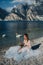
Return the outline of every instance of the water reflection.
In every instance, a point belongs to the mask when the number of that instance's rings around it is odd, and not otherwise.
[[[19,40],[23,40],[23,37],[19,39],[16,38],[16,33],[21,34],[23,35],[24,33],[28,33],[30,38],[30,39],[37,38],[43,36],[43,22],[39,23],[41,22],[19,22],[15,21],[17,22],[11,22],[13,21],[9,22],[2,21],[1,23],[0,21],[0,47],[9,46],[11,46],[19,43]],[[2,34],[6,34],[6,37],[4,38],[2,38]]]

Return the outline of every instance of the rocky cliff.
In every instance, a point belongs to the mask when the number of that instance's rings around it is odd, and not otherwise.
[[[17,15],[12,13],[10,14],[7,16],[6,16],[4,20],[7,21],[18,20],[22,20],[22,18],[21,18]]]
[[[0,20],[4,20],[4,19],[9,13],[3,9],[1,7],[0,10]]]
[[[24,4],[20,4],[16,6],[16,7],[12,9],[11,13],[9,13],[4,10],[0,8],[0,20],[10,21],[13,20],[22,20],[35,21],[39,21],[37,20],[42,21],[43,21],[43,4],[37,5],[29,5],[26,3]]]

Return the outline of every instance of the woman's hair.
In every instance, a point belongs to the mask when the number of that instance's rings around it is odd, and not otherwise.
[[[27,37],[27,42],[29,39],[28,34],[25,33],[24,35]]]

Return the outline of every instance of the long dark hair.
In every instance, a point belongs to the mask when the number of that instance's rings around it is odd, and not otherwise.
[[[27,33],[23,34],[27,37],[27,42],[29,39],[28,34]]]

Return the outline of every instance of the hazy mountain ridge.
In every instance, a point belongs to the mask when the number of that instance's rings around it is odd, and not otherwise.
[[[0,20],[3,20],[9,13],[3,9],[1,7],[0,9]]]
[[[12,9],[11,13],[7,14],[9,13],[4,10],[0,8],[0,20],[10,21],[13,20],[24,20],[35,21],[42,20],[43,22],[43,4],[37,6],[35,5],[29,5],[26,3],[24,4],[20,4],[16,6],[16,7]],[[3,10],[3,14],[2,12]],[[2,11],[1,12],[1,10],[2,10]]]

